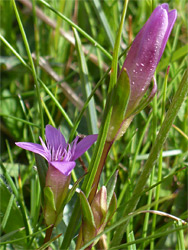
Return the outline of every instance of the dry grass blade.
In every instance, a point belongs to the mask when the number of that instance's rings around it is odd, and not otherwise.
[[[182,219],[168,213],[156,210],[142,210],[144,211],[135,212],[138,214],[145,213],[149,213],[156,214],[161,216],[168,217],[172,219],[177,221],[181,221],[183,223],[181,224],[187,225],[187,222],[183,220]],[[129,213],[129,215],[133,214],[135,213]]]

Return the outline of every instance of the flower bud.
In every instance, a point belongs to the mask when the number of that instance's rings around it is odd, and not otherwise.
[[[177,16],[176,10],[168,11],[168,4],[164,3],[166,4],[159,5],[153,12],[134,40],[126,58],[124,63],[120,75],[125,67],[130,78],[131,91],[130,98],[126,113],[126,116],[129,116],[134,110],[148,89],[151,81],[153,77],[157,66],[159,62],[164,50]]]
[[[150,85],[156,69],[164,50],[177,16],[177,10],[168,11],[168,4],[159,5],[153,12],[143,27],[137,35],[131,46],[119,75],[116,86],[114,88],[112,96],[112,103],[113,109],[107,139],[109,142],[113,141],[123,135],[131,122],[135,114],[145,108],[154,96],[157,90],[157,86],[155,80],[149,95],[145,100],[142,100]],[[125,69],[128,76],[125,77]],[[124,88],[122,87],[124,78]],[[122,97],[124,94],[124,100]]]

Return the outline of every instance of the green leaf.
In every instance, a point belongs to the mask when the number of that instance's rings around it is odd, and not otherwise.
[[[126,69],[124,69],[121,73],[115,86],[112,91],[112,104],[113,108],[112,113],[110,124],[107,139],[107,141],[113,141],[117,134],[121,126],[121,125],[125,118],[125,115],[130,94],[130,84],[129,77],[126,71]]]
[[[85,243],[92,239],[96,234],[96,228],[94,220],[94,217],[89,203],[84,193],[81,190],[80,195],[80,199],[82,215],[82,227],[83,237],[84,243]]]

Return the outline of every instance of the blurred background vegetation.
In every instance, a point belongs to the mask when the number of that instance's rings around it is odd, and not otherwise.
[[[37,237],[4,246],[8,249],[30,247],[34,249],[42,244],[43,233],[39,232],[43,226],[40,217],[40,189],[38,179],[36,175],[34,155],[17,148],[13,142],[20,141],[40,142],[38,138],[45,125],[49,123],[59,128],[68,140],[71,129],[91,91],[111,65],[111,57],[115,38],[120,21],[124,1],[110,0],[92,0],[88,1],[72,0],[52,0],[47,2],[55,9],[51,10],[41,1],[18,0],[16,3],[34,63],[37,77],[42,81],[37,87],[31,70],[27,69],[31,62],[17,21],[12,1],[0,0],[0,24],[1,44],[0,50],[1,88],[0,122],[1,142],[1,207],[0,211],[2,219],[1,231],[3,236],[24,226],[26,229],[13,235],[13,238],[25,236],[38,231]],[[135,117],[127,132],[119,141],[115,143],[108,157],[101,181],[101,185],[104,184],[114,170],[119,168],[119,175],[116,189],[119,211],[130,197],[133,188],[138,178],[161,124],[164,89],[164,80],[168,65],[170,66],[165,101],[166,112],[187,66],[187,54],[188,50],[187,37],[188,25],[187,21],[188,3],[184,0],[176,0],[167,2],[170,9],[177,9],[178,17],[157,70],[156,75],[158,87],[158,93],[154,100],[145,110]],[[188,98],[186,98],[164,145],[162,163],[162,182],[157,200],[164,199],[158,206],[158,210],[171,214],[186,220],[187,216],[188,164]],[[122,35],[121,48],[121,53],[128,47],[144,24],[154,8],[164,1],[133,1],[129,0],[124,30]],[[81,119],[77,132],[84,135],[98,132],[106,98],[109,80],[108,75],[97,89],[91,102]],[[78,30],[87,65],[85,73],[79,61],[79,52],[75,47],[75,39],[70,23],[58,15],[57,10],[82,29]],[[155,241],[155,249],[178,249],[178,232],[166,234]],[[143,225],[145,218],[145,213],[135,217],[130,224],[130,231],[133,230],[135,239],[143,237]],[[174,227],[173,220],[166,217],[157,216],[155,233],[165,232]],[[62,233],[65,229],[71,214],[74,198],[66,208],[64,220],[57,229],[57,233]],[[148,185],[152,185],[159,181],[158,176],[158,162],[153,173],[153,179],[148,181]],[[149,192],[145,192],[139,203],[139,207],[147,204]],[[151,234],[153,217],[148,218],[148,234]],[[78,178],[83,172],[81,165],[75,170]],[[156,192],[154,187],[152,194],[152,201],[156,200]],[[120,69],[124,60],[124,56],[119,62]],[[19,60],[18,56],[24,60],[26,66]],[[44,125],[40,114],[42,108]],[[120,219],[116,215],[112,221]],[[86,166],[89,164],[83,156]],[[149,246],[140,244],[140,248]],[[185,239],[185,244],[188,248],[188,243]],[[13,49],[18,53],[17,58]],[[40,98],[36,92],[40,91]],[[108,241],[112,235],[108,234]]]

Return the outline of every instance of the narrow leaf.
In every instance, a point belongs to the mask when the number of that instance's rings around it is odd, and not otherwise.
[[[47,170],[47,168],[48,170],[47,165],[44,159],[44,158],[37,154],[35,154],[35,159],[38,172],[39,176],[40,185],[41,187],[41,189],[42,191],[45,186],[45,183]],[[42,200],[43,198],[43,192],[42,194]]]
[[[82,221],[83,239],[85,243],[92,239],[95,236],[96,232],[96,228],[94,220],[94,217],[89,203],[86,197],[82,191],[80,193],[80,199],[82,215]]]

